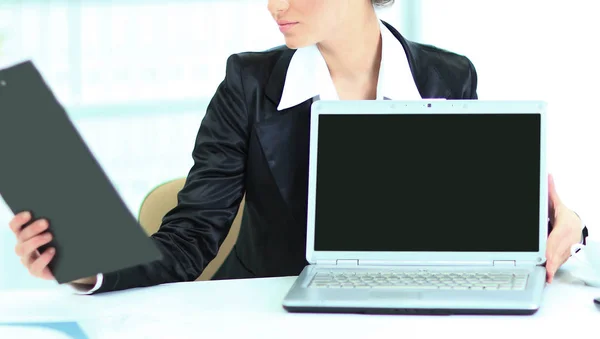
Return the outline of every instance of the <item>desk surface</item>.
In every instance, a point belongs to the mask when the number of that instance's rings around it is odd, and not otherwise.
[[[394,334],[417,334],[421,337],[441,337],[460,332],[461,337],[481,337],[483,331],[487,337],[503,337],[510,334],[535,332],[537,338],[544,338],[547,333],[552,339],[559,334],[589,338],[597,337],[594,329],[600,316],[592,298],[600,296],[600,289],[586,286],[569,271],[561,269],[554,284],[547,285],[542,308],[533,316],[425,316],[326,314],[291,314],[282,309],[281,302],[296,277],[181,283],[89,296],[73,295],[70,289],[64,286],[44,291],[10,291],[0,292],[0,323],[22,322],[77,321],[81,327],[91,338],[142,337],[160,338],[167,337],[231,337],[236,336],[268,338],[299,338],[331,336],[346,338],[388,337]],[[0,336],[8,328],[0,326]]]

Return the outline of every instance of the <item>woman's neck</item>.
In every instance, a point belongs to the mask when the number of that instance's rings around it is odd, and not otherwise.
[[[347,22],[338,31],[334,32],[333,37],[317,44],[328,66],[332,78],[352,79],[378,76],[381,60],[381,36],[379,20],[376,14],[372,7],[370,9],[357,11],[355,15],[350,15]]]

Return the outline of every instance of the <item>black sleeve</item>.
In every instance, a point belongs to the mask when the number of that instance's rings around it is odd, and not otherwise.
[[[584,225],[582,232],[582,239],[581,243],[585,245],[586,243],[586,239],[588,236],[588,229],[586,225]],[[575,213],[580,219],[581,221],[581,217],[575,211]]]
[[[464,92],[463,99],[468,99],[477,100],[478,98],[477,90],[478,82],[478,76],[475,68],[472,62],[467,59],[469,67],[469,75],[467,80],[465,84],[465,88]]]
[[[194,164],[187,177],[185,185],[178,195],[178,205],[165,216],[158,232],[151,236],[163,255],[162,260],[114,272],[104,273],[104,280],[102,286],[95,293],[156,285],[171,282],[191,281],[196,279],[207,265],[216,255],[220,246],[227,235],[239,208],[244,192],[244,181],[248,142],[249,122],[244,95],[239,57],[234,55],[228,59],[225,79],[219,86],[209,105],[198,132],[193,153]],[[171,134],[178,131],[166,131]]]

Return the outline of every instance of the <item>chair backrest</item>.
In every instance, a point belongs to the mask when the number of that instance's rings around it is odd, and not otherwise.
[[[162,222],[163,217],[172,209],[177,205],[177,194],[183,187],[185,183],[185,178],[180,178],[162,184],[150,191],[143,201],[140,208],[138,220],[141,225],[148,235],[150,235],[158,231]],[[209,264],[197,280],[210,280],[215,274],[231,251],[238,237],[242,217],[241,216],[244,206],[244,200],[242,200],[239,210],[234,220],[228,235],[220,247],[218,254]]]

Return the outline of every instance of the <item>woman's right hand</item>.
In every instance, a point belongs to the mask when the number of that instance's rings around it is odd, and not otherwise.
[[[43,253],[39,253],[39,247],[48,244],[52,239],[52,235],[48,230],[49,224],[47,220],[43,219],[36,220],[25,228],[22,227],[31,221],[31,214],[28,212],[21,212],[14,217],[9,223],[11,229],[17,238],[17,244],[15,248],[15,252],[20,258],[22,263],[34,277],[40,278],[46,280],[54,280],[54,277],[48,266],[55,254],[55,249],[51,247],[46,249]],[[96,277],[90,277],[73,281],[73,283],[86,284],[95,284]]]

